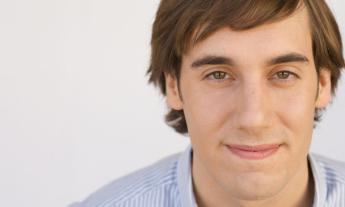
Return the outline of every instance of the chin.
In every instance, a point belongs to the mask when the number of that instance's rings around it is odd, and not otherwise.
[[[237,195],[238,199],[252,201],[259,200],[263,200],[268,198],[273,197],[283,190],[287,183],[286,176],[278,173],[274,176],[269,174],[257,173],[248,173],[243,175],[237,176],[236,182],[232,181],[232,187]]]

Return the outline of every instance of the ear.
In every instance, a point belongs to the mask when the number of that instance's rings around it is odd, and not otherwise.
[[[331,92],[331,74],[330,70],[326,69],[321,69],[319,73],[319,87],[318,94],[316,102],[316,108],[322,109],[320,108],[326,108],[329,103],[331,100],[332,95]]]
[[[177,110],[182,110],[183,108],[183,103],[181,99],[180,92],[179,90],[177,81],[175,77],[169,74],[165,74],[166,87],[166,91],[167,103],[170,108]]]

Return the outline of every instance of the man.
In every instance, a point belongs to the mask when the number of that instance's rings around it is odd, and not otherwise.
[[[192,1],[180,0],[161,0],[153,28],[151,65],[149,69],[150,81],[159,86],[171,109],[166,117],[167,123],[180,133],[188,133],[192,145],[183,153],[174,155],[146,168],[113,182],[88,198],[77,206],[155,207],[196,206],[218,207],[239,206],[244,207],[259,206],[266,207],[345,206],[345,165],[316,155],[308,154],[314,125],[320,118],[322,109],[326,108],[336,88],[344,63],[341,40],[337,25],[329,9],[323,0],[291,0],[287,1],[267,0],[262,1],[248,0],[196,0]]]

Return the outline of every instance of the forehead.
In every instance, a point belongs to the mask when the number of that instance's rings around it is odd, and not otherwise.
[[[184,57],[192,57],[196,55],[222,53],[218,55],[229,54],[235,55],[238,53],[246,53],[248,56],[254,53],[259,54],[289,52],[310,53],[312,50],[312,46],[310,26],[307,10],[302,8],[283,20],[272,23],[265,24],[248,30],[236,31],[229,28],[222,28],[213,33],[204,40],[197,43],[186,53]]]

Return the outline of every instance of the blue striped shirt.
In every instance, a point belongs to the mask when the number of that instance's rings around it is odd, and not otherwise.
[[[87,198],[85,201],[71,205],[70,207],[197,207],[194,197],[191,176],[191,159],[192,151],[190,145],[184,152],[170,156],[151,166],[145,168],[119,179],[109,184]],[[313,175],[315,185],[314,202],[313,207],[345,207],[345,164],[335,161],[326,158],[318,155],[310,154],[309,159],[310,164]]]

